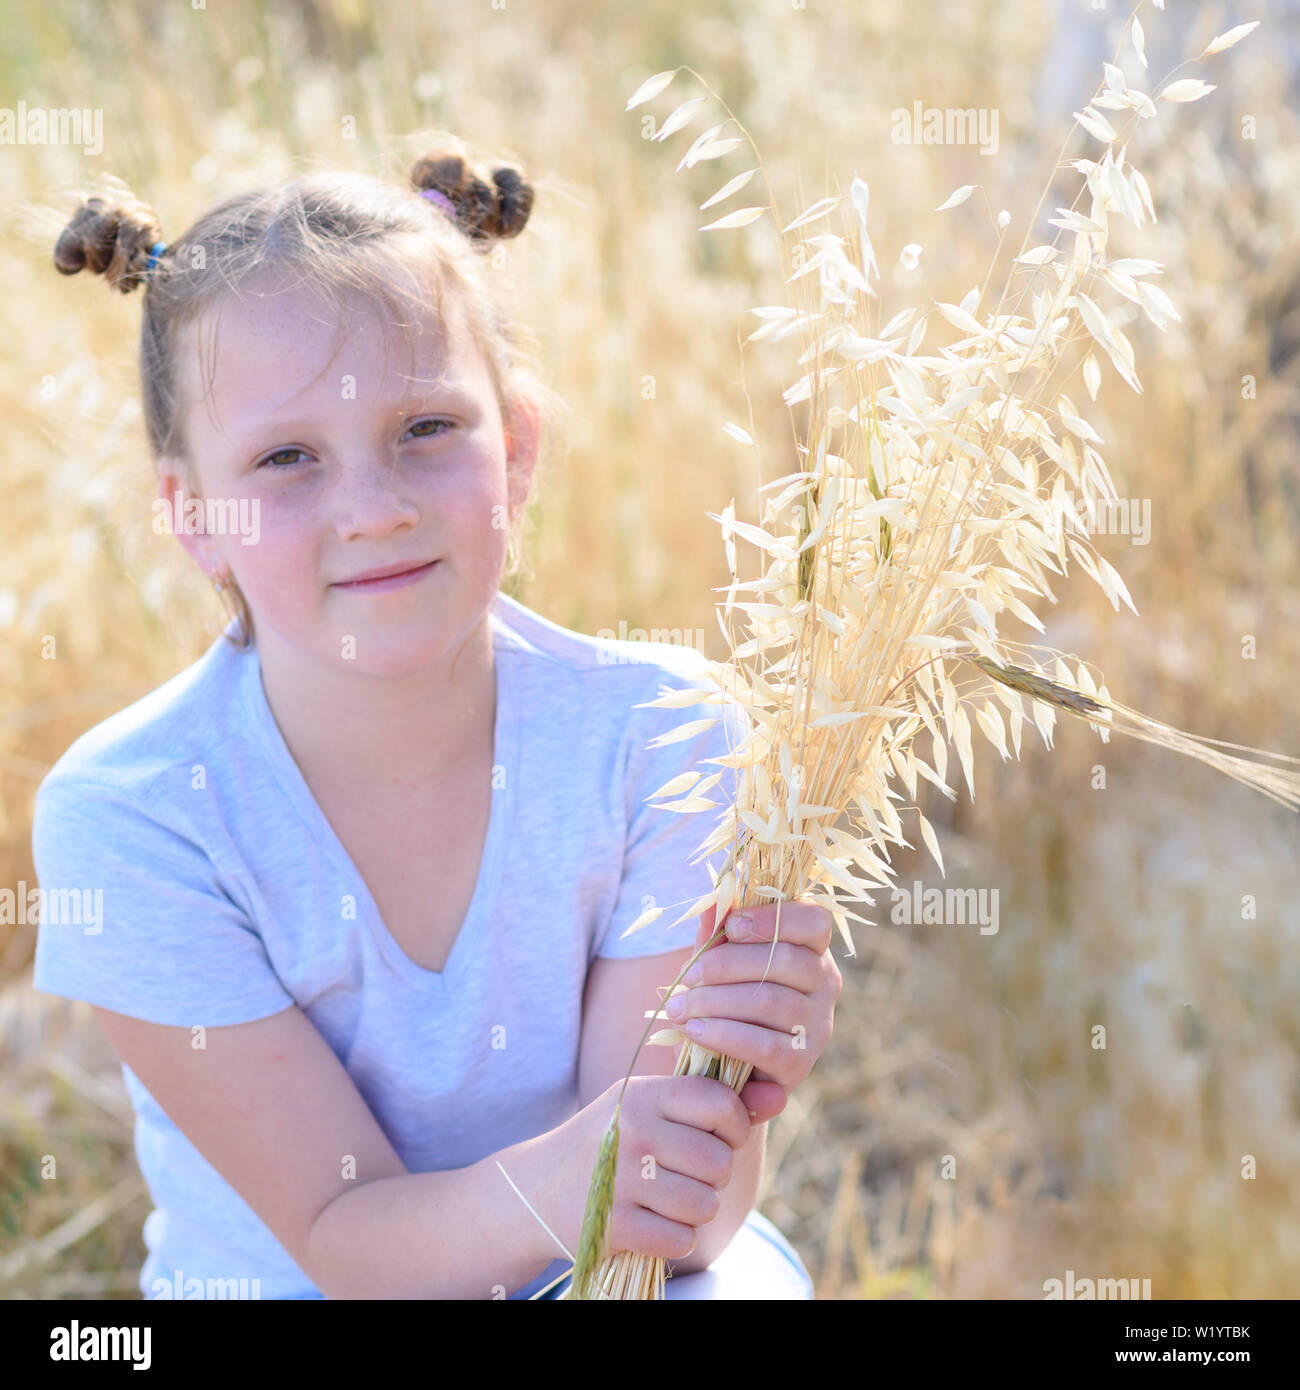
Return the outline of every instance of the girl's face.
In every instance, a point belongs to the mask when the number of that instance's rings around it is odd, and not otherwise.
[[[413,355],[404,338],[363,307],[336,341],[336,320],[317,296],[297,287],[264,297],[232,298],[222,305],[211,400],[203,400],[211,341],[205,331],[202,363],[193,326],[185,335],[180,376],[196,488],[205,500],[206,534],[177,534],[192,556],[212,577],[234,577],[247,600],[261,644],[327,662],[348,661],[350,671],[396,675],[424,669],[470,636],[495,597],[504,567],[509,521],[525,500],[534,457],[527,418],[513,419],[506,431],[487,368],[458,322],[449,325],[446,350],[433,330],[417,335]],[[170,503],[178,489],[188,498],[177,461],[162,461],[159,493]],[[412,572],[386,582],[358,582],[395,569]]]

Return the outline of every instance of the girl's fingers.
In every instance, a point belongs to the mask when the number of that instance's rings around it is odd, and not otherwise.
[[[714,1052],[750,1063],[783,1086],[787,1085],[785,1078],[791,1078],[790,1085],[807,1074],[806,1058],[817,1056],[817,1043],[809,1040],[802,1027],[787,1034],[769,1028],[722,1017],[689,1018],[683,1026],[687,1037]]]
[[[682,1260],[693,1249],[697,1238],[697,1231],[689,1224],[669,1220],[644,1207],[634,1205],[626,1208],[615,1207],[616,1214],[609,1233],[611,1250],[626,1250],[671,1260]]]
[[[749,981],[780,984],[809,995],[817,992],[824,983],[825,957],[805,947],[784,942],[741,945],[726,941],[703,953],[692,968],[698,975],[688,972],[683,981],[688,986],[700,984],[728,984]]]
[[[751,1126],[767,1122],[783,1111],[788,1101],[788,1095],[784,1087],[755,1070],[739,1094],[747,1109],[754,1112],[750,1117]]]
[[[631,1176],[625,1194],[629,1200],[667,1220],[697,1229],[712,1220],[720,1208],[720,1189],[677,1172],[658,1163],[642,1165],[638,1162],[635,1176]],[[725,1180],[720,1186],[726,1188]]]
[[[697,985],[673,996],[665,1006],[664,1012],[677,1027],[690,1018],[723,1018],[762,1025],[766,1028],[791,1031],[806,1019],[808,1012],[807,995],[781,984],[748,981],[729,985]]]
[[[779,941],[809,948],[818,953],[826,951],[831,943],[834,923],[829,910],[817,904],[796,900],[736,908],[726,918],[728,941]],[[743,927],[741,919],[748,919],[751,924],[748,928]]]

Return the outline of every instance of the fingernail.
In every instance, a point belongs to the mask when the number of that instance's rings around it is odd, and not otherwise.
[[[697,1018],[691,1018],[684,1026],[685,1032],[692,1036],[698,1036],[704,1032],[704,1025],[703,1021]]]
[[[734,939],[739,939],[753,935],[753,924],[751,919],[746,916],[732,916],[728,918],[727,927],[728,936]]]
[[[686,973],[683,977],[683,983],[689,986],[699,983],[702,979],[703,971],[703,966],[701,961],[697,961]]]
[[[675,1019],[680,1017],[685,1007],[685,1003],[681,995],[674,995],[667,1002],[665,1006],[664,1011],[669,1018]]]

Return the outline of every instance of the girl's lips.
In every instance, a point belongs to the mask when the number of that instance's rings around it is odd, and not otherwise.
[[[432,571],[439,561],[435,560],[417,568],[397,574],[376,579],[341,582],[331,586],[345,591],[363,593],[375,593],[403,587],[416,582]]]

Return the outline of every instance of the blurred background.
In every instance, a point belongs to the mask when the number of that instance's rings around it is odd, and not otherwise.
[[[817,0],[457,3],[388,8],[352,0],[229,0],[218,7],[1,0],[0,105],[102,110],[102,148],[0,143],[3,297],[0,301],[0,888],[34,883],[28,833],[36,784],[75,737],[198,659],[225,620],[219,601],[171,537],[155,535],[135,357],[140,301],[55,272],[39,205],[61,205],[89,174],[115,173],[157,209],[171,237],[227,192],[323,165],[403,177],[423,130],[446,129],[523,164],[539,188],[533,220],[507,252],[552,385],[573,408],[564,456],[535,490],[526,573],[509,591],[572,629],[702,629],[708,656],[723,655],[713,604],[727,569],[713,510],[756,518],[755,485],[799,466],[781,390],[800,374],[791,343],[740,346],[756,305],[789,303],[772,223],[707,235],[697,229],[750,196],[700,214],[699,204],[754,161],[746,149],[676,172],[695,135],[727,118],[711,97],[685,131],[656,144],[653,123],[703,88],[686,72],[648,106],[623,110],[642,80],[681,63],[697,69],[752,134],[786,220],[858,175],[868,182],[884,316],[929,297],[956,302],[987,273],[1002,207],[1017,247],[1045,187],[1037,228],[1075,197],[1080,176],[1056,161],[1072,119],[1099,83],[1130,7],[1082,0]],[[948,880],[922,855],[896,859],[900,880],[998,889],[1000,929],[894,925],[886,897],[855,931],[831,1047],[772,1128],[760,1206],[795,1242],[824,1298],[1039,1298],[1052,1277],[1149,1278],[1154,1299],[1300,1295],[1300,1220],[1292,1183],[1300,1161],[1300,818],[1204,767],[1138,743],[1059,723],[1053,752],[1027,728],[1022,761],[1003,763],[978,739],[975,798],[921,802],[940,830]],[[1242,1],[1140,8],[1151,70],[1121,58],[1129,83],[1154,93],[1166,73],[1234,24],[1264,21],[1239,47],[1178,72],[1217,84],[1211,96],[1141,123],[1127,153],[1148,178],[1159,221],[1138,231],[1113,219],[1110,254],[1152,257],[1182,318],[1165,333],[1130,315],[1141,396],[1105,364],[1097,405],[1074,382],[1122,498],[1150,499],[1150,537],[1097,536],[1141,612],[1117,614],[1081,572],[1057,586],[1043,642],[1092,660],[1115,698],[1193,733],[1300,755],[1300,565],[1300,134],[1297,111],[1300,5]],[[132,1152],[132,1117],[117,1063],[86,1007],[31,991],[32,926],[0,922],[0,1298],[136,1297],[148,1200]],[[914,105],[997,112],[998,148],[893,143],[890,113]],[[722,432],[751,409],[758,458]],[[1076,131],[1065,157],[1100,157],[1097,142]],[[963,183],[983,189],[953,211],[933,211]],[[1002,631],[1026,642],[1037,636],[1007,615]],[[898,262],[910,242],[924,248],[915,271]],[[59,1180],[41,1179],[41,1155],[54,1152]]]

